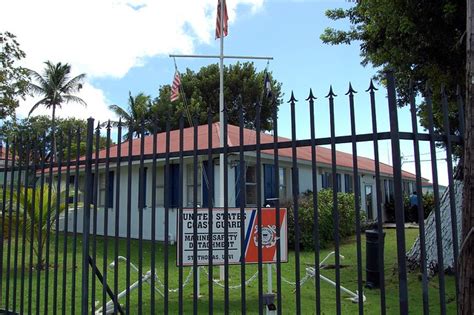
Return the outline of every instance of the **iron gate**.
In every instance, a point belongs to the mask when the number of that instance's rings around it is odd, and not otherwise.
[[[351,135],[336,136],[335,115],[335,94],[331,88],[327,96],[330,113],[330,137],[316,138],[314,113],[315,99],[311,90],[307,99],[311,134],[309,139],[297,140],[296,99],[291,94],[291,140],[278,137],[277,107],[274,111],[272,135],[261,133],[259,103],[253,131],[244,128],[243,108],[238,106],[240,126],[227,125],[227,109],[224,114],[224,147],[217,146],[213,113],[208,112],[208,125],[184,128],[185,120],[181,116],[179,130],[170,130],[169,118],[165,131],[159,133],[155,123],[148,135],[142,122],[140,137],[122,142],[123,126],[99,125],[94,130],[94,119],[88,119],[87,130],[72,130],[56,139],[56,145],[46,147],[37,139],[6,139],[2,154],[1,223],[0,308],[7,312],[25,314],[120,313],[291,313],[408,313],[409,309],[446,313],[449,307],[455,309],[457,280],[456,263],[458,252],[457,242],[453,242],[454,260],[454,275],[445,275],[444,268],[439,268],[437,277],[430,279],[425,260],[425,222],[420,218],[418,230],[421,240],[421,288],[415,274],[407,271],[404,207],[404,184],[408,175],[402,171],[400,141],[412,141],[416,171],[410,178],[412,189],[422,192],[420,142],[429,143],[431,161],[437,161],[436,143],[446,142],[446,160],[448,165],[450,212],[453,240],[457,239],[452,147],[461,143],[463,116],[459,117],[460,132],[446,136],[434,132],[431,97],[425,98],[429,116],[428,133],[418,133],[415,98],[411,95],[412,132],[399,132],[394,77],[388,73],[387,88],[390,130],[384,133],[377,130],[375,88],[371,81],[369,88],[372,134],[357,134],[355,124],[354,91],[350,85],[347,95],[350,112]],[[381,201],[393,198],[396,230],[390,238],[397,252],[391,261],[381,242],[376,259],[382,267],[377,290],[364,289],[364,206],[360,178],[363,174],[372,176],[375,224],[379,239],[383,238],[385,209]],[[308,231],[300,229],[301,199],[304,187],[314,192],[332,186],[332,224],[334,259],[333,270],[321,261],[328,252],[320,246],[321,226],[317,193],[310,195],[313,219],[311,248],[299,248]],[[240,233],[236,234],[242,245],[254,236],[245,235],[245,212],[250,207],[256,214],[255,241],[258,249],[257,264],[246,264],[244,246],[240,247],[240,259],[236,265],[229,263],[229,211],[238,214]],[[340,239],[341,212],[338,208],[338,190],[343,190],[336,144],[352,144],[351,167],[345,170],[345,191],[354,193],[354,238]],[[214,239],[213,222],[219,212],[223,218],[223,242],[214,247],[213,241],[208,242],[206,267],[198,266],[198,211],[207,214],[207,240]],[[264,268],[262,238],[262,210],[269,203],[275,210],[275,254],[273,267]],[[443,248],[437,163],[431,162],[438,261],[443,261]],[[289,252],[288,264],[282,261],[280,209],[286,205],[291,212],[293,248]],[[193,237],[188,240],[192,250],[192,267],[183,267],[183,255],[176,255],[183,247],[183,213],[191,213]],[[373,169],[369,170],[360,165],[368,160],[358,158],[357,143],[372,142],[374,151]],[[379,141],[390,141],[393,157],[390,177],[379,157]],[[447,97],[443,89],[441,102],[444,115],[444,130],[450,130]],[[222,280],[215,280],[218,275],[213,256],[218,250],[223,252]],[[223,182],[217,181],[215,157],[224,153]],[[324,145],[330,146],[328,162],[320,161],[318,157]],[[352,248],[352,265],[344,266],[340,260]],[[417,194],[418,216],[423,219],[423,198]],[[221,185],[224,193],[222,205],[216,206],[216,195]],[[266,292],[272,281],[277,283],[271,293]],[[459,113],[463,114],[462,99],[458,97]],[[100,150],[100,141],[105,134],[105,147]],[[303,170],[309,180],[303,185]],[[265,280],[265,271],[275,275]],[[355,304],[345,299],[348,292]],[[305,171],[300,161],[306,157]],[[263,165],[272,165],[263,173]],[[80,150],[85,141],[86,153]],[[431,284],[438,279],[438,288]],[[280,194],[286,194],[286,204]]]

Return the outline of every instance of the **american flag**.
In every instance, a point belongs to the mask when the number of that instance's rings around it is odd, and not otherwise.
[[[171,92],[171,96],[170,98],[171,102],[175,101],[179,99],[179,90],[181,83],[180,76],[178,71],[176,71],[175,74],[172,85]]]
[[[216,30],[215,34],[216,38],[221,38],[221,4],[223,1],[224,5],[224,10],[223,29],[224,37],[228,35],[228,18],[227,9],[226,5],[225,0],[218,0],[217,12],[216,25]]]

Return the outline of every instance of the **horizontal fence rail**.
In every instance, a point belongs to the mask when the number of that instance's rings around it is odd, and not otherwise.
[[[377,90],[372,81],[367,91],[371,133],[357,134],[356,117],[358,93],[350,84],[346,95],[338,96],[331,87],[325,98],[318,101],[311,90],[306,100],[309,119],[309,138],[297,139],[301,104],[292,93],[289,102],[291,139],[280,138],[278,111],[275,100],[263,99],[256,103],[255,122],[246,122],[241,99],[234,103],[235,125],[230,124],[230,108],[225,108],[222,136],[211,109],[207,113],[207,124],[198,126],[198,116],[183,111],[176,130],[171,130],[170,115],[130,125],[119,122],[100,123],[91,118],[84,127],[58,131],[46,143],[42,134],[32,139],[4,137],[0,151],[0,206],[1,214],[0,255],[0,311],[15,314],[50,313],[54,314],[231,313],[267,314],[348,313],[447,313],[456,309],[459,205],[455,175],[456,160],[453,154],[463,142],[462,98],[441,88],[439,101],[426,89],[423,102],[427,117],[427,132],[418,132],[416,93],[410,93],[411,131],[399,131],[395,78],[387,73],[387,101],[376,103]],[[341,105],[349,109],[350,134],[339,137],[335,118]],[[329,109],[329,137],[317,137],[319,124],[314,110],[324,106]],[[444,145],[449,185],[445,193],[440,189],[439,145]],[[414,173],[402,170],[401,146],[408,143],[413,151]],[[264,103],[270,103],[272,130],[263,133],[260,115]],[[381,141],[391,144],[392,157],[390,165],[380,162]],[[418,236],[419,264],[407,260],[407,250]],[[379,131],[377,113],[388,112],[389,131]],[[363,143],[368,143],[373,151],[373,160],[359,156]],[[428,148],[430,167],[422,167],[421,148]],[[452,268],[445,268],[447,245],[452,254]],[[350,145],[351,153],[336,151],[341,144]],[[408,229],[406,223],[414,217],[417,229]],[[454,119],[449,108],[458,108],[460,117]],[[423,175],[428,171],[432,176],[431,184]],[[428,184],[433,194],[422,194]],[[440,264],[433,267],[432,252]],[[431,240],[427,235],[434,235],[434,246],[428,245]],[[166,128],[159,130],[158,125],[164,120]],[[428,209],[434,214],[424,220]],[[218,155],[224,155],[222,166]]]

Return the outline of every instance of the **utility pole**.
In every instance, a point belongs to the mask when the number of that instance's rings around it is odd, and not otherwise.
[[[474,125],[474,20],[474,0],[466,0],[466,84],[465,123],[464,156],[463,179],[464,185],[463,194],[462,217],[462,240],[459,255],[459,277],[460,281],[458,311],[461,315],[474,314],[474,270],[471,265],[474,260],[474,159],[474,139],[473,135]]]

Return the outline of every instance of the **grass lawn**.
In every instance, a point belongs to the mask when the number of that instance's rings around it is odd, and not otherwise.
[[[54,268],[49,270],[47,307],[50,314],[53,309],[53,290],[57,290],[58,296],[57,309],[61,312],[63,305],[61,299],[63,291],[62,281],[64,273],[66,276],[66,314],[81,313],[81,271],[82,247],[81,238],[78,238],[76,278],[76,287],[72,288],[73,267],[72,262],[72,237],[68,236],[67,265],[64,265],[62,246],[64,236],[60,236],[59,241],[58,286],[54,285]],[[396,263],[396,241],[395,230],[386,230],[385,252],[386,301],[388,314],[398,314],[398,277]],[[357,271],[355,237],[346,240],[339,250],[346,258],[341,262],[348,267],[341,269],[341,284],[354,292],[357,288]],[[16,301],[16,310],[19,312],[21,276],[21,269],[19,268],[15,279],[14,275],[13,260],[16,252],[20,263],[21,257],[21,243],[18,249],[12,248],[11,270],[6,270],[7,260],[6,256],[7,244],[5,240],[3,260],[2,295],[1,304],[5,307],[6,277],[9,277],[10,296],[9,300],[12,301],[14,282],[17,286]],[[422,294],[421,283],[418,278],[418,273],[410,273],[408,279],[409,313],[418,314],[422,313]],[[312,281],[308,281],[301,288],[302,314],[315,314],[315,288]],[[336,305],[335,300],[335,288],[321,280],[321,306],[324,314],[334,314]],[[295,296],[291,285],[282,282],[282,308],[284,314],[295,314]],[[255,279],[246,289],[247,312],[253,314],[258,313],[258,283]],[[378,290],[367,290],[365,292],[367,300],[364,304],[364,311],[368,314],[380,314],[380,295]],[[176,288],[178,284],[178,270],[176,266],[176,246],[169,246],[169,278],[170,288]],[[429,292],[430,312],[439,313],[438,277],[434,277],[429,284]],[[446,276],[446,297],[448,313],[455,313],[456,308],[453,276]],[[208,313],[207,275],[201,271],[200,286],[202,296],[199,301],[199,313]],[[36,291],[37,271],[33,271],[33,291],[31,296],[27,295],[29,273],[28,269],[25,273],[25,314],[29,298],[32,302],[32,312],[35,312],[37,295]],[[223,289],[214,284],[214,313],[222,313],[224,305]],[[240,303],[241,299],[240,289],[230,291],[230,309],[233,314],[241,313]],[[294,253],[290,253],[289,262],[282,265],[282,275],[290,281],[294,281]],[[184,308],[186,314],[192,313],[192,281],[184,288]],[[164,257],[162,244],[157,244],[156,267],[159,278],[163,280],[164,269],[163,265]],[[343,293],[341,302],[343,314],[357,313],[357,305],[346,299],[347,295]],[[150,242],[143,242],[143,271],[149,271],[151,251]],[[310,252],[302,252],[300,257],[301,265],[301,276],[304,276],[306,264],[314,264],[314,254]],[[40,271],[40,313],[44,313],[45,301],[45,271]],[[143,284],[143,313],[150,313],[150,285]],[[230,266],[230,286],[240,284],[240,266]],[[169,314],[178,313],[178,293],[170,292],[169,297]],[[104,251],[102,238],[97,238],[97,263],[102,273]],[[406,229],[407,250],[411,245],[418,233],[417,229]],[[125,287],[125,263],[119,264],[119,286],[122,291]],[[138,265],[138,241],[131,240],[132,262]],[[131,313],[137,313],[138,301],[138,289],[131,294]],[[109,238],[107,256],[108,263],[113,260],[113,239]],[[156,293],[156,311],[163,314],[163,298]],[[119,240],[119,255],[126,256],[126,240]],[[246,265],[247,279],[257,271],[257,265]],[[362,241],[363,261],[363,278],[365,278],[365,236]],[[334,270],[325,270],[321,273],[331,279],[335,279]],[[54,237],[51,238],[50,261],[54,262]],[[102,289],[97,285],[96,301],[102,299]],[[113,271],[109,269],[108,277],[109,285],[113,284]],[[322,260],[332,249],[325,249],[320,254]],[[131,275],[132,283],[137,279],[137,273],[132,270]],[[188,273],[190,268],[184,268],[184,278]],[[75,305],[71,305],[73,292],[75,296]],[[214,273],[217,277],[219,270],[215,268]],[[274,273],[274,289],[276,286],[276,278]],[[266,289],[266,273],[263,280]],[[11,301],[8,308],[12,309]],[[30,259],[27,254],[26,261]],[[124,298],[121,302],[126,303]]]

